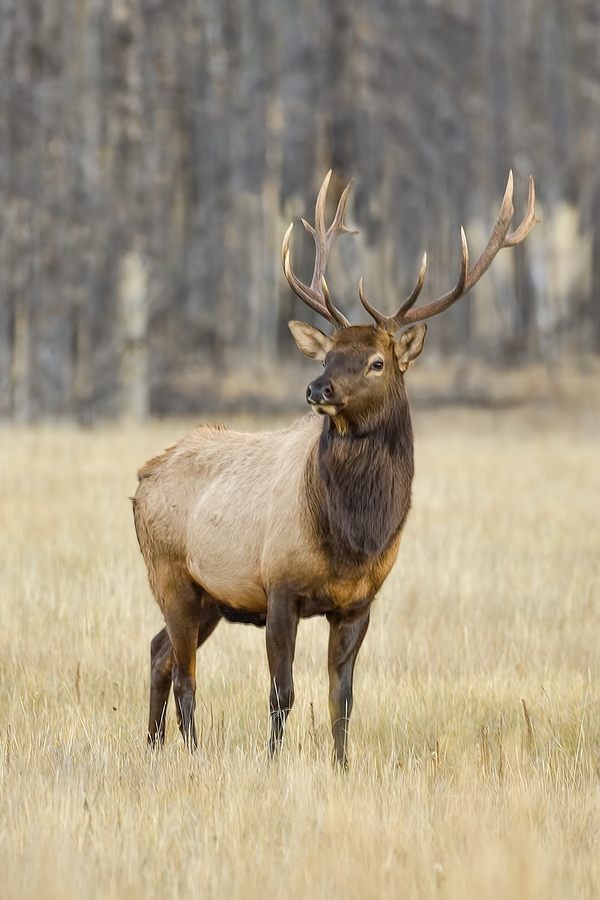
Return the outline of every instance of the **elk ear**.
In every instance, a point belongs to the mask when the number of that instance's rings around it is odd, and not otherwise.
[[[296,342],[298,347],[304,355],[312,359],[323,361],[327,353],[333,346],[333,339],[311,325],[298,321],[291,321],[287,324]]]
[[[395,342],[395,352],[399,368],[403,373],[420,354],[423,349],[427,327],[425,324],[419,324],[410,328],[401,335],[399,339]]]

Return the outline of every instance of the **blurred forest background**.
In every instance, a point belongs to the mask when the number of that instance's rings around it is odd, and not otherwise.
[[[312,320],[309,311],[293,296],[281,272],[280,244],[289,221],[312,216],[317,189],[328,167],[334,170],[331,204],[352,175],[356,180],[347,221],[361,234],[340,239],[327,275],[335,302],[355,322],[364,321],[356,287],[362,274],[369,300],[385,312],[394,310],[413,287],[424,249],[430,265],[422,298],[431,300],[455,284],[460,260],[460,224],[466,227],[472,258],[483,248],[499,209],[509,168],[515,171],[515,222],[525,213],[528,174],[536,178],[540,224],[517,250],[503,252],[481,284],[450,312],[431,323],[425,366],[464,355],[502,366],[589,356],[600,351],[600,6],[595,0],[194,0],[0,0],[0,416],[26,421],[42,416],[73,416],[83,421],[120,414],[181,413],[244,402],[286,384],[286,372],[301,364],[285,324],[290,317]],[[292,241],[294,269],[307,280],[312,270],[312,241],[297,225]]]

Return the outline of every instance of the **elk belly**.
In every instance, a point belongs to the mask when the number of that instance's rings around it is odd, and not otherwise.
[[[237,609],[241,609],[256,612],[265,613],[267,608],[267,598],[261,583],[253,572],[227,565],[217,569],[198,563],[188,558],[187,567],[190,575],[195,582],[201,586],[214,598],[220,602]]]

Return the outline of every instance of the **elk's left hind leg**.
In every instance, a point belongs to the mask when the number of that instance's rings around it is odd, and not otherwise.
[[[353,675],[355,661],[367,631],[371,609],[367,608],[361,615],[349,621],[337,616],[328,616],[330,624],[330,634],[328,654],[328,663],[330,687],[329,704],[334,746],[335,761],[343,768],[347,768],[348,725],[353,703]]]

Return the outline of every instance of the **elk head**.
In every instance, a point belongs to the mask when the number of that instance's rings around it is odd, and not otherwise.
[[[383,408],[393,386],[401,385],[405,371],[422,351],[427,327],[422,321],[446,310],[471,289],[489,268],[499,250],[521,243],[536,222],[534,181],[530,177],[527,213],[519,227],[508,235],[508,230],[514,211],[512,202],[513,176],[510,171],[498,220],[486,247],[478,261],[470,269],[468,248],[465,232],[461,227],[462,257],[460,273],[455,287],[439,299],[414,309],[424,283],[427,259],[424,253],[418,280],[410,296],[393,316],[387,317],[372,307],[365,297],[362,279],[359,284],[359,296],[363,306],[376,324],[353,326],[333,304],[324,277],[329,252],[339,233],[357,234],[346,228],[343,221],[352,182],[347,185],[340,198],[332,224],[326,230],[324,218],[325,199],[332,173],[330,169],[323,182],[316,201],[314,229],[304,218],[301,222],[314,239],[317,248],[311,285],[304,285],[291,270],[289,246],[293,223],[289,227],[282,243],[282,265],[291,289],[311,308],[333,325],[333,338],[307,323],[293,321],[288,324],[300,351],[308,357],[322,361],[325,371],[307,387],[307,401],[317,412],[347,422],[362,421]],[[407,325],[411,326],[396,339],[394,334]]]

